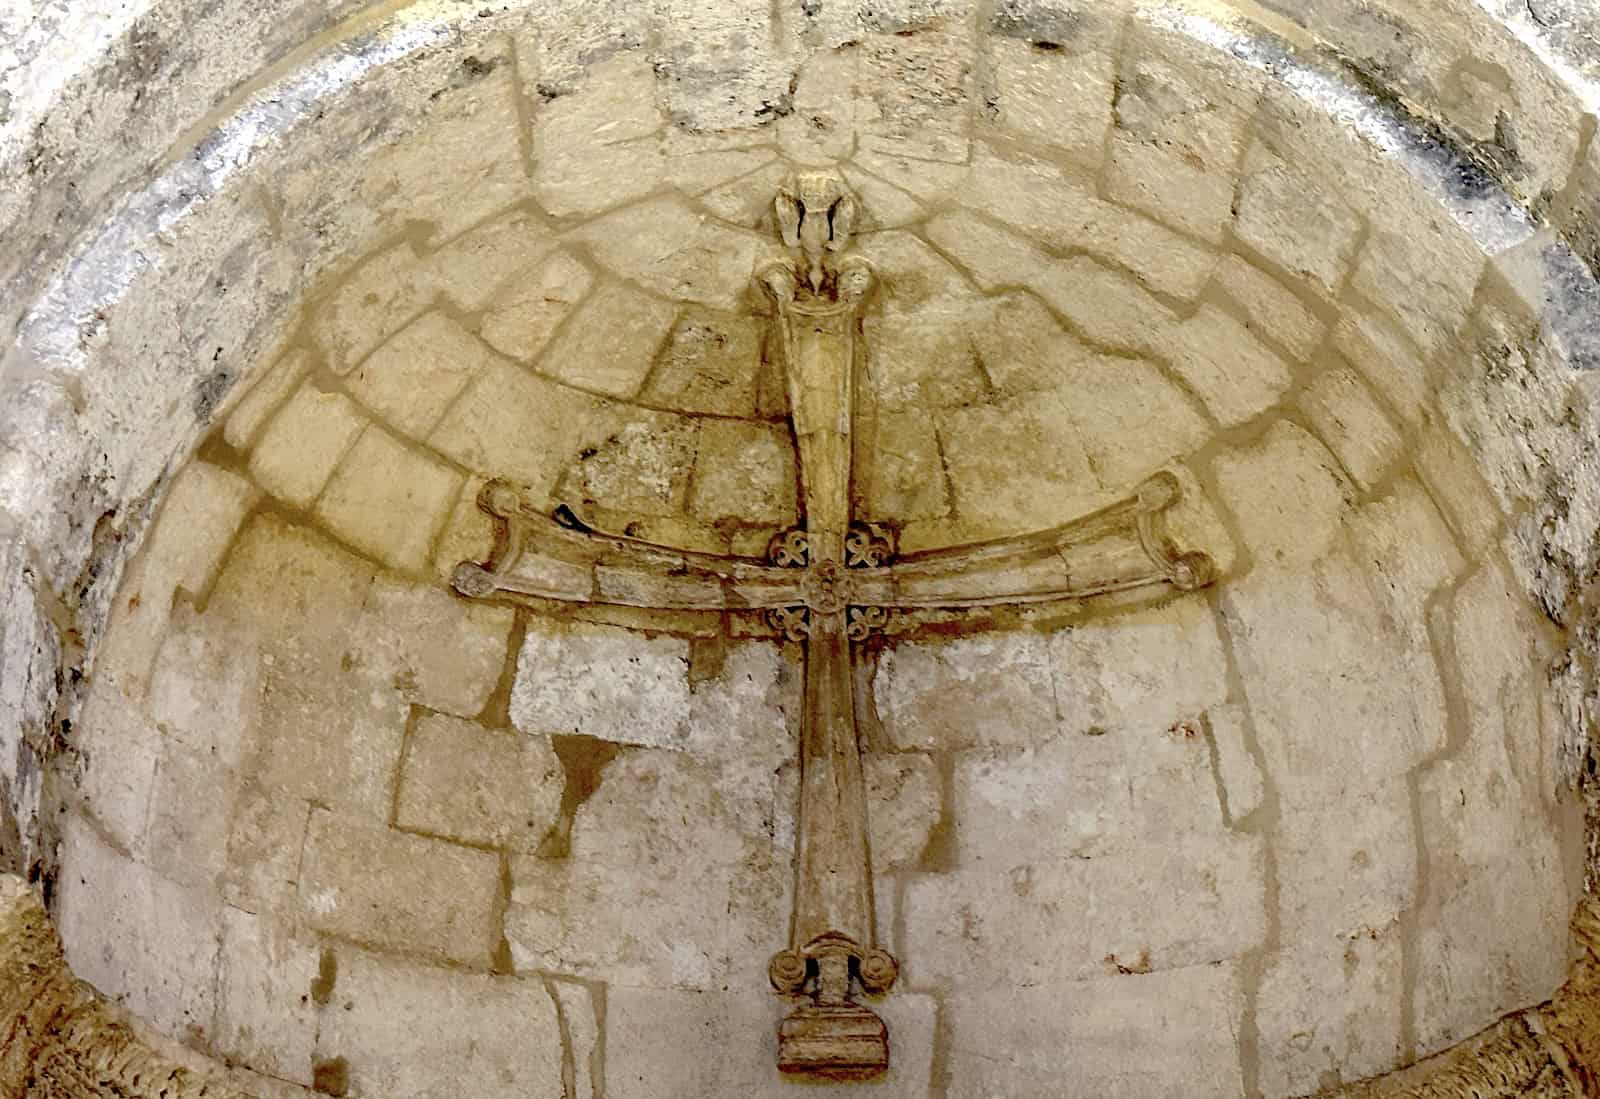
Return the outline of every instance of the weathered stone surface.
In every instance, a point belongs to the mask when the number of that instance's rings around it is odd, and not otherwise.
[[[1054,741],[1024,751],[975,754],[956,762],[953,781],[956,838],[962,862],[994,871],[1026,859],[1041,863],[1072,859],[1123,858],[1123,850],[1216,832],[1223,824],[1209,744],[1199,732],[1123,728],[1091,735],[1064,735]]]
[[[1009,633],[948,641],[900,644],[881,656],[874,684],[878,711],[887,733],[901,749],[957,750],[977,746],[1023,746],[1052,739],[1057,729],[1057,713],[1049,647],[1042,638],[1026,634]]]
[[[257,483],[276,497],[297,508],[307,508],[317,499],[340,461],[362,433],[367,422],[353,402],[341,394],[321,391],[309,383],[301,385],[264,431],[250,459],[250,471]]]
[[[564,487],[589,509],[602,508],[609,514],[628,516],[621,526],[645,516],[679,516],[684,510],[698,441],[699,423],[690,418],[659,414],[632,420],[598,446],[584,451],[565,479]]]
[[[1258,143],[1248,153],[1240,186],[1235,232],[1243,242],[1296,276],[1307,279],[1316,289],[1331,295],[1338,291],[1362,237],[1363,220],[1337,199],[1331,199],[1304,172]]]
[[[74,869],[61,884],[58,918],[69,964],[81,978],[158,1029],[170,1034],[207,1033],[212,1025],[222,908],[207,890],[177,885],[109,847],[82,818],[69,814],[64,827],[64,847]]]
[[[330,368],[337,374],[347,374],[372,351],[428,308],[436,291],[432,273],[422,265],[410,244],[400,244],[361,263],[319,309],[312,322],[312,333]]]
[[[666,748],[681,746],[689,735],[689,642],[666,636],[651,638],[621,628],[584,624],[565,624],[532,619],[519,656],[511,703],[512,723],[531,736],[558,734],[586,735],[616,742]]]
[[[1287,422],[1274,424],[1256,445],[1219,456],[1216,463],[1223,505],[1230,510],[1257,565],[1297,565],[1317,558],[1336,541],[1349,499],[1349,490],[1332,455],[1303,430]]]
[[[685,310],[679,317],[661,357],[641,396],[645,402],[690,412],[746,417],[755,413],[757,380],[761,367],[761,333],[752,319],[738,314],[693,308]]]
[[[243,450],[250,446],[258,433],[282,404],[298,387],[301,381],[314,364],[315,358],[310,352],[300,349],[289,352],[279,360],[267,366],[261,376],[235,405],[224,429],[224,438],[231,447]]]
[[[1406,771],[1445,743],[1445,713],[1423,672],[1437,678],[1430,655],[1410,649],[1369,589],[1364,575],[1345,553],[1330,555],[1300,573],[1271,568],[1231,586],[1223,595],[1223,613],[1270,774],[1285,801],[1312,804],[1352,797]],[[1413,675],[1401,678],[1391,674],[1396,666],[1406,667]]]
[[[789,851],[773,842],[776,782],[773,772],[732,785],[719,781],[718,769],[676,752],[634,749],[606,765],[599,787],[576,815],[569,858],[518,857],[510,864],[513,888],[504,926],[517,971],[552,970],[631,987],[661,989],[763,988],[768,957],[783,946],[792,874]]]
[[[315,514],[333,534],[390,567],[407,572],[421,572],[427,564],[433,541],[459,491],[463,476],[430,456],[411,449],[383,430],[374,426],[367,428],[343,458],[318,501]]]
[[[582,448],[602,441],[613,428],[614,421],[600,401],[587,394],[507,364],[498,364],[472,382],[438,427],[429,442],[449,458],[487,477],[507,478],[526,488],[535,504],[547,499],[562,472]],[[537,448],[525,444],[530,436],[546,441]]]
[[[917,862],[924,852],[942,811],[941,780],[934,759],[922,754],[901,753],[889,755],[869,755],[864,761],[866,776],[870,849],[874,872],[880,872]]]
[[[499,860],[494,854],[353,821],[321,810],[311,817],[299,882],[299,898],[307,925],[324,934],[386,950],[487,968],[496,945],[490,922],[500,890]]]
[[[1192,598],[1059,631],[1050,638],[1050,653],[1055,695],[1064,731],[1077,734],[1122,730],[1148,735],[1167,731],[1184,722],[1197,722],[1203,712],[1225,700],[1227,692],[1226,660],[1219,637],[1216,618],[1206,600]]]
[[[1399,454],[1402,443],[1399,433],[1357,375],[1348,368],[1322,374],[1302,396],[1300,402],[1315,431],[1337,457],[1352,481],[1364,490],[1371,489],[1392,466]]]
[[[1044,1095],[1061,1086],[1064,1065],[1070,1065],[1073,1083],[1087,1094],[1230,1096],[1242,1093],[1242,1075],[1234,1039],[1244,1007],[1235,970],[1231,965],[1200,965],[1168,972],[1114,976],[1030,988],[1000,987],[948,998],[949,1025],[960,1050],[974,1051],[952,1059],[952,1096],[1007,1095]]]
[[[409,740],[397,795],[395,825],[401,829],[436,835],[465,844],[534,850],[556,820],[565,781],[561,764],[547,739],[505,730],[486,729],[475,723],[438,715],[421,716]]]
[[[1270,276],[1237,257],[1222,258],[1216,269],[1216,285],[1244,311],[1248,319],[1247,326],[1253,333],[1277,344],[1301,360],[1309,358],[1321,343],[1327,326],[1293,293]]]
[[[607,990],[607,1049],[605,1077],[607,1094],[627,1099],[663,1099],[683,1095],[737,1095],[760,1099],[778,1099],[796,1092],[797,1084],[775,1072],[778,1021],[791,1009],[791,1003],[764,990],[695,991],[621,986]],[[871,1007],[890,1026],[890,1068],[867,1086],[876,1094],[912,1099],[929,1093],[938,1005],[934,999],[898,989]],[[676,1054],[687,1047],[703,1050],[703,1056],[681,1057]]]
[[[1396,1068],[1405,1056],[1402,1015],[1404,969],[1397,927],[1362,929],[1332,943],[1312,948],[1293,946],[1267,966],[1257,992],[1256,1011],[1261,1086],[1268,1095],[1312,1095],[1331,1078],[1365,1078]],[[1307,1002],[1319,1005],[1316,1011],[1307,1011]]]
[[[1106,132],[1110,124],[1114,62],[1109,54],[1092,49],[1063,56],[1060,50],[1043,50],[1028,42],[995,37],[988,40],[988,85],[986,118],[1004,130],[1089,167],[1097,166],[1103,154]]]
[[[467,1091],[476,1094],[560,1095],[562,1088],[562,1037],[555,1004],[542,982],[462,972],[407,963],[342,947],[336,951],[337,971],[330,1005],[320,1013],[316,1050],[319,1063],[342,1061],[353,1096],[401,1095],[440,1099]],[[472,1042],[459,1041],[457,1026],[474,1035]]]
[[[542,372],[577,388],[615,397],[630,398],[639,392],[677,316],[676,307],[625,285],[610,284],[601,286],[576,309],[571,322],[559,330],[544,353]]]
[[[1014,533],[1056,525],[1091,509],[1099,486],[1063,393],[1019,398],[1010,403],[977,405],[940,415],[937,421],[956,512],[968,520],[988,526],[997,533]]]
[[[584,242],[599,261],[617,275],[636,282],[674,300],[691,302],[722,310],[736,310],[745,300],[746,292],[758,255],[767,248],[764,238],[727,227],[696,213],[679,199],[666,197],[632,206],[592,222],[576,233],[574,239]],[[633,316],[629,323],[642,326],[646,317]],[[629,305],[626,312],[637,313],[640,307]]]
[[[216,1018],[211,1038],[213,1048],[262,1072],[306,1086],[313,1084],[318,1005],[311,995],[318,986],[323,961],[314,942],[295,936],[270,920],[229,907],[223,912],[218,972]]]
[[[525,283],[536,266],[541,265],[554,245],[554,233],[543,220],[522,210],[514,210],[509,214],[492,219],[450,241],[428,257],[427,264],[434,284],[447,301],[464,312],[476,312],[483,309],[508,286]]]
[[[434,710],[465,717],[475,716],[483,709],[503,673],[513,615],[508,608],[465,603],[440,588],[377,577],[368,592],[359,628],[363,660],[376,677],[388,679],[404,698]]]
[[[797,491],[794,450],[786,430],[763,424],[717,419],[702,424],[689,502],[691,514],[710,523],[738,520],[782,526],[794,523]]]
[[[424,315],[390,339],[346,378],[349,391],[359,401],[400,433],[425,439],[469,380],[493,361],[489,351],[456,322],[439,312]]]
[[[481,332],[483,339],[497,351],[527,364],[535,361],[576,305],[585,297],[594,281],[593,273],[563,250],[548,256],[527,276],[519,279],[491,303],[483,318]]]
[[[1229,315],[1207,305],[1178,329],[1172,365],[1223,427],[1236,426],[1267,410],[1280,398],[1293,379],[1284,362]]]
[[[1181,840],[1148,847],[1130,842],[1107,857],[1014,858],[977,869],[916,877],[907,887],[905,905],[918,916],[907,925],[903,967],[914,986],[1006,988],[1050,985],[1126,969],[1179,969],[1224,961],[1258,948],[1265,935],[1263,842],[1257,837],[1225,835],[1214,838]],[[1160,906],[1140,902],[1154,891],[1169,901]],[[1073,913],[1070,928],[1061,921],[1067,912]]]

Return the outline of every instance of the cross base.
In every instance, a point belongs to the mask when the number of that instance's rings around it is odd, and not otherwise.
[[[887,1069],[889,1061],[888,1036],[885,1023],[868,1008],[855,1004],[832,1006],[806,1004],[796,1009],[780,1023],[778,1065],[781,1072],[844,1079],[857,1079],[878,1075]]]

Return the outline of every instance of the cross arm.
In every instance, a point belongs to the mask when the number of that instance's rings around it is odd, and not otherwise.
[[[898,608],[950,608],[1035,603],[1094,596],[1160,585],[1191,592],[1212,582],[1216,567],[1207,553],[1179,548],[1167,532],[1167,514],[1182,499],[1182,486],[1175,476],[1165,471],[1144,482],[1135,493],[1065,524],[1016,537],[906,555],[887,567],[859,570],[855,575],[858,602]]]
[[[784,608],[802,602],[798,573],[749,558],[681,550],[594,530],[564,504],[548,515],[528,505],[511,485],[497,481],[488,483],[479,495],[478,506],[495,520],[495,544],[486,562],[462,562],[455,571],[453,585],[459,593],[472,598],[523,597],[563,602],[607,604],[657,610],[728,610]]]

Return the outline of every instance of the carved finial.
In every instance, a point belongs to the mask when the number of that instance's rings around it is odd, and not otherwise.
[[[800,249],[803,258],[805,278],[813,293],[820,294],[831,265],[825,263],[826,254],[842,252],[849,245],[859,210],[856,198],[838,174],[824,170],[794,173],[781,185],[775,201],[776,217],[786,247]]]

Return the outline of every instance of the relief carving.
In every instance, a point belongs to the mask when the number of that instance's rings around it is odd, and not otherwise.
[[[878,279],[869,261],[849,252],[859,202],[835,173],[807,171],[786,181],[775,201],[786,254],[756,268],[753,281],[770,302],[780,338],[793,432],[797,442],[804,524],[773,539],[766,559],[697,553],[594,530],[565,505],[548,516],[524,505],[513,490],[496,482],[485,489],[479,504],[500,522],[491,559],[459,565],[454,584],[462,595],[763,614],[777,634],[800,647],[805,670],[799,825],[794,909],[788,944],[771,958],[769,973],[775,991],[801,1001],[780,1027],[778,1065],[783,1072],[833,1078],[872,1076],[889,1066],[887,1027],[861,999],[890,991],[899,963],[876,943],[865,787],[858,733],[855,661],[871,658],[862,642],[889,626],[895,613],[1042,603],[1140,589],[1190,591],[1213,581],[1210,557],[1175,546],[1164,520],[1182,494],[1177,478],[1161,473],[1134,494],[1066,524],[1018,537],[899,556],[886,532],[852,521],[852,435],[860,314]]]

